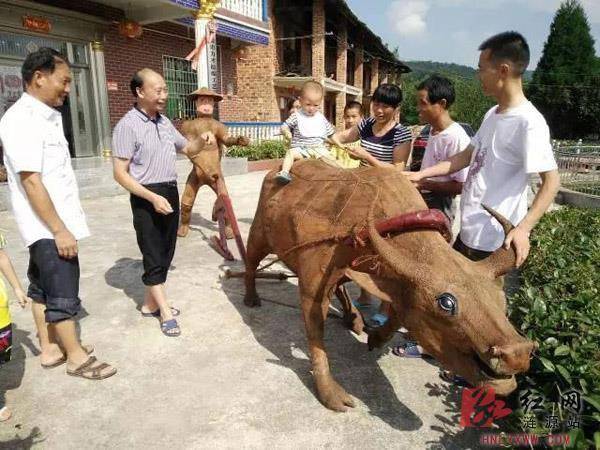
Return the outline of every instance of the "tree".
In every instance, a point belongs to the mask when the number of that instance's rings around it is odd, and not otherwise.
[[[600,124],[600,106],[598,102],[600,77],[597,59],[587,17],[583,8],[578,0],[567,0],[561,4],[554,17],[542,56],[527,88],[528,96],[545,117],[555,138],[583,138],[592,133],[596,133]]]

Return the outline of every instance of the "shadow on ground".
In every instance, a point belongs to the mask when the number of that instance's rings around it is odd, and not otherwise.
[[[257,287],[263,306],[259,308],[247,308],[243,302],[244,287],[241,279],[222,279],[223,290],[232,304],[251,330],[257,342],[273,354],[276,358],[267,361],[292,370],[311,393],[316,396],[309,360],[294,356],[296,346],[306,352],[306,339],[303,327],[296,325],[302,322],[297,287],[288,281],[274,281],[258,280]],[[368,407],[370,414],[379,418],[398,431],[412,431],[420,429],[424,423],[410,409],[400,402],[391,384],[377,363],[381,351],[368,352],[366,344],[359,342],[344,325],[340,315],[332,310],[325,325],[325,341],[332,371],[335,378],[349,393],[361,401]],[[285,311],[274,312],[273,308],[285,308]],[[242,267],[231,267],[236,270],[243,270]]]

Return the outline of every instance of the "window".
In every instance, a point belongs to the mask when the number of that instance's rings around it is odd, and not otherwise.
[[[196,116],[194,103],[187,98],[187,95],[197,89],[198,84],[197,72],[191,68],[191,62],[181,58],[167,56],[163,56],[163,72],[169,91],[169,96],[167,106],[166,115],[171,119],[176,119],[185,120],[192,119]]]

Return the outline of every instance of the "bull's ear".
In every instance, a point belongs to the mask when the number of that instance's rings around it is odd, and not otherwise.
[[[494,279],[503,275],[516,267],[516,254],[514,249],[511,244],[511,248],[507,250],[503,246],[495,251],[488,257],[480,261],[475,263],[480,269],[490,277]]]
[[[346,268],[345,275],[370,294],[384,301],[392,302],[392,295],[395,291],[397,296],[398,283],[386,278],[379,277],[366,273],[356,271]]]

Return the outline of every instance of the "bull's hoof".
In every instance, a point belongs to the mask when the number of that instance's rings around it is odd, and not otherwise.
[[[226,226],[225,229],[225,233],[226,239],[231,240],[229,239],[234,239],[235,236],[231,227],[232,226]]]
[[[317,389],[318,397],[322,404],[329,409],[338,412],[347,412],[348,407],[355,408],[355,403],[352,397],[329,375],[326,376],[316,377],[315,378]]]
[[[178,237],[185,237],[188,235],[189,231],[189,225],[180,225],[177,232]]]
[[[244,297],[244,304],[248,307],[259,307],[261,306],[261,302],[260,297],[256,294],[250,295],[246,294]]]

